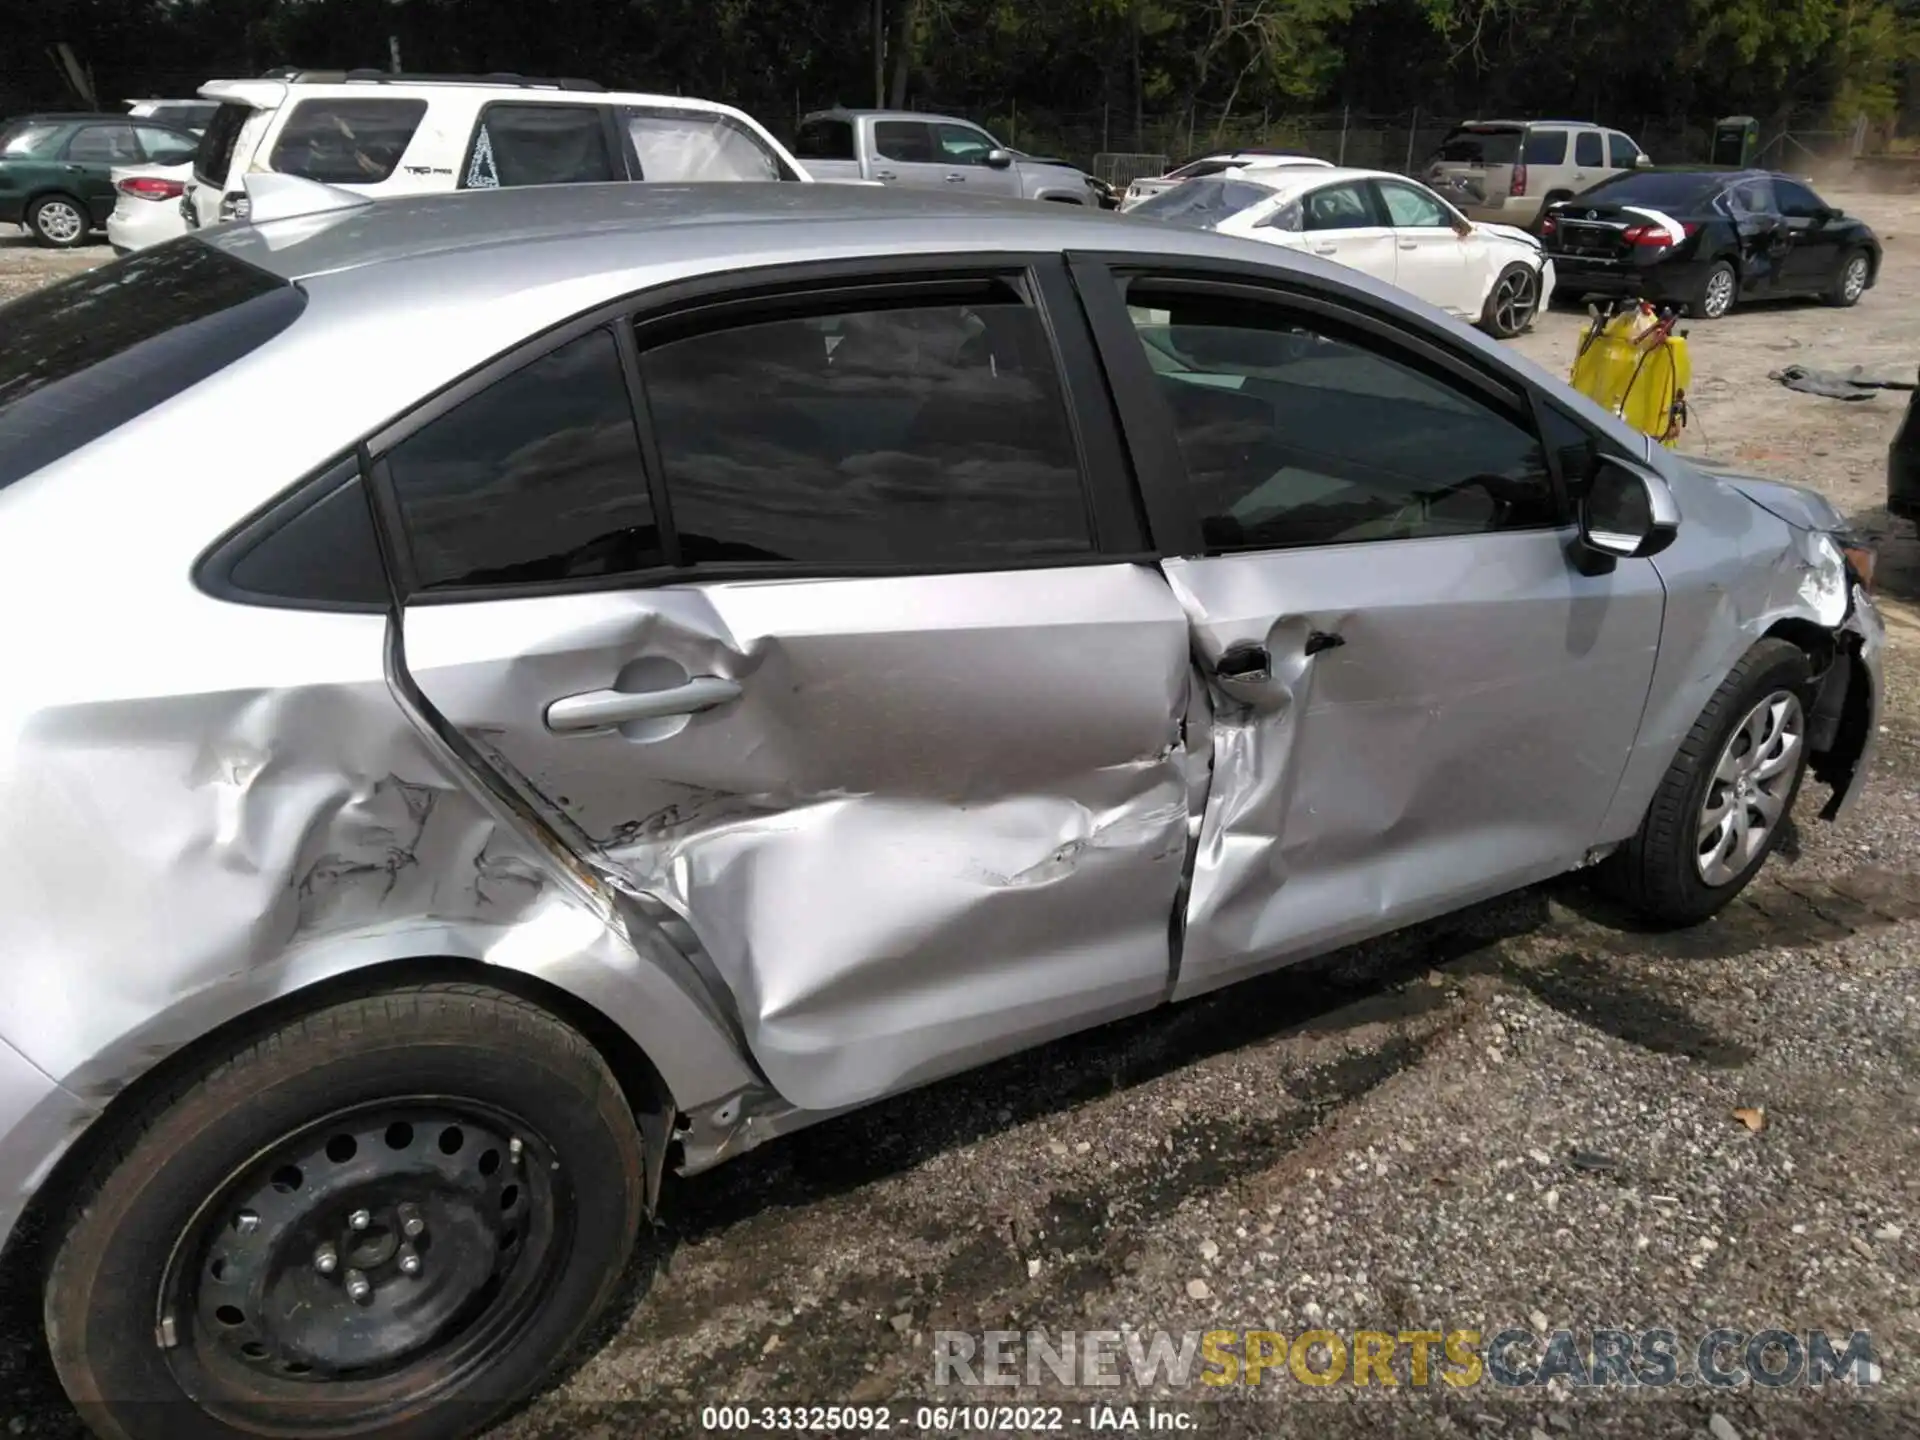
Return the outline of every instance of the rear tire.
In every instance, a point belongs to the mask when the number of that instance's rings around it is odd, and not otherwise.
[[[1655,795],[1637,835],[1604,863],[1598,876],[1615,896],[1648,920],[1669,925],[1691,925],[1711,917],[1740,893],[1767,861],[1789,816],[1806,767],[1806,711],[1810,674],[1808,656],[1789,642],[1768,638],[1753,646],[1726,677],[1683,741]],[[1770,815],[1763,833],[1755,834],[1754,819]]]
[[[38,197],[28,208],[25,222],[39,244],[52,248],[71,249],[84,244],[92,230],[86,205],[73,197],[62,193]]]
[[[643,1216],[643,1147],[617,1081],[585,1038],[537,1007],[487,986],[438,983],[346,1001],[292,1021],[214,1060],[130,1116],[83,1188],[46,1280],[45,1321],[54,1364],[72,1400],[98,1434],[124,1440],[178,1436],[353,1435],[356,1440],[440,1440],[473,1433],[536,1387],[572,1346],[623,1275]]]
[[[1698,320],[1719,320],[1730,312],[1738,298],[1738,278],[1733,266],[1725,260],[1718,260],[1709,268],[1688,305],[1689,315]]]
[[[1827,305],[1842,308],[1849,308],[1857,304],[1864,293],[1871,275],[1871,263],[1866,251],[1855,249],[1844,254],[1832,280],[1822,298]]]

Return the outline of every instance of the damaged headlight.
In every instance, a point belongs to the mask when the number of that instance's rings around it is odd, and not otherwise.
[[[1844,533],[1836,533],[1832,538],[1840,550],[1855,582],[1868,594],[1872,593],[1874,586],[1874,574],[1877,561],[1877,550],[1866,538]]]
[[[1839,543],[1834,536],[1823,532],[1807,532],[1806,557],[1808,565],[1800,584],[1800,595],[1821,625],[1830,628],[1838,627],[1846,616],[1850,591],[1848,565]]]

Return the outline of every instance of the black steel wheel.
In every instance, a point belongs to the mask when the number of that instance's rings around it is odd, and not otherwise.
[[[639,1138],[617,1083],[584,1038],[534,1006],[485,987],[436,985],[345,1003],[270,1034],[149,1108],[101,1168],[53,1263],[45,1298],[49,1340],[63,1383],[97,1431],[134,1440],[176,1434],[446,1438],[470,1433],[539,1384],[603,1303],[623,1271],[640,1224],[644,1169]]]

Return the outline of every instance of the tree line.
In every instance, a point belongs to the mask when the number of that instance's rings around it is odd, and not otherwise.
[[[409,71],[581,76],[615,87],[705,95],[750,109],[780,131],[800,105],[937,104],[985,117],[1014,110],[1102,112],[1118,145],[1145,115],[1302,113],[1347,107],[1356,113],[1525,114],[1588,118],[1825,112],[1839,129],[1861,116],[1884,128],[1920,110],[1920,0],[40,0],[10,21],[0,96],[10,110],[75,100],[53,48],[65,44],[103,101],[291,64],[316,68],[388,67],[390,40]]]

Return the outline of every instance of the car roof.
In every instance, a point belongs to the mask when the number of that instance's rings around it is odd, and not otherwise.
[[[977,123],[960,116],[943,113],[885,109],[867,109],[836,106],[808,113],[802,117],[802,123],[813,120],[830,118],[847,120],[864,119],[913,122],[952,122],[978,127]]]
[[[1396,180],[1426,189],[1420,182],[1394,172],[1338,166],[1299,166],[1280,164],[1252,164],[1240,168],[1239,175],[1223,174],[1183,182],[1195,185],[1210,180],[1248,180],[1280,194],[1290,194],[1307,189],[1359,180]]]
[[[0,125],[9,126],[22,123],[64,123],[90,121],[115,121],[126,122],[131,118],[124,112],[35,112],[7,117],[0,121]]]
[[[199,89],[200,99],[245,104],[257,109],[276,109],[291,99],[356,97],[383,98],[429,98],[454,92],[490,100],[512,100],[532,103],[627,104],[736,115],[744,113],[718,102],[678,95],[571,88],[558,84],[496,82],[455,79],[348,79],[319,81],[273,77],[210,80]]]
[[[1506,127],[1523,128],[1534,125],[1546,125],[1598,129],[1616,128],[1591,121],[1545,118],[1525,120],[1519,119],[1492,118],[1460,121],[1453,127],[1455,131],[1489,127]]]

